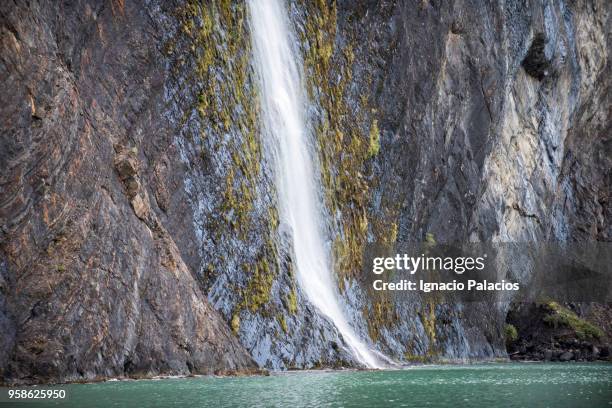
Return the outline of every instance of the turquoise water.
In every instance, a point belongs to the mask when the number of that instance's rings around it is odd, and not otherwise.
[[[612,407],[612,364],[501,364],[492,364],[448,366],[423,366],[394,371],[320,371],[298,372],[261,376],[230,378],[209,377],[111,382],[62,386],[70,396],[69,400],[58,405],[44,402],[14,404],[18,407],[33,407],[56,406],[83,407],[239,407],[247,406],[262,407],[373,407],[392,406],[415,407],[591,407]]]

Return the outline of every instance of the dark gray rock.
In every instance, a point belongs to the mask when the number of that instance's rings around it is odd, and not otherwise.
[[[544,351],[543,357],[544,361],[551,361],[553,357],[553,351],[548,349]]]
[[[541,80],[550,75],[551,62],[551,58],[546,56],[545,47],[547,42],[546,35],[540,32],[541,33],[536,33],[534,37],[528,52],[525,58],[522,62],[522,65],[527,73],[533,77]]]
[[[610,347],[608,346],[604,347],[602,347],[599,354],[599,357],[603,359],[609,359],[610,355]]]

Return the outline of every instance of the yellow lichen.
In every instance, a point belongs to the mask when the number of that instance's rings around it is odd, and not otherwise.
[[[287,323],[286,322],[284,317],[285,316],[280,313],[277,315],[277,319],[284,333],[287,333],[288,331]]]
[[[236,313],[232,316],[231,321],[231,327],[234,334],[236,334],[239,332],[240,326],[240,318],[238,313]]]
[[[380,330],[384,327],[388,328],[397,322],[399,318],[394,305],[388,298],[381,298],[373,301],[370,308],[366,308],[363,314],[368,326],[368,332],[370,337],[373,341],[377,341],[380,334]]]
[[[425,332],[429,339],[431,345],[435,345],[436,341],[436,326],[435,303],[433,300],[427,300],[423,306],[422,310],[417,313],[425,330]]]
[[[295,314],[297,311],[298,306],[297,301],[297,294],[295,288],[292,288],[291,292],[288,294],[287,301],[287,306],[288,310],[291,314]]]
[[[307,11],[301,38],[305,45],[304,65],[307,75],[308,94],[325,112],[315,126],[320,155],[321,177],[324,187],[326,204],[332,214],[341,214],[341,219],[336,220],[338,231],[334,238],[333,249],[334,267],[339,276],[338,282],[341,286],[345,277],[353,277],[361,268],[362,254],[369,225],[367,210],[369,202],[369,182],[363,174],[368,159],[377,151],[379,131],[375,119],[372,127],[368,123],[368,116],[372,111],[367,105],[367,98],[360,98],[364,105],[356,110],[348,104],[353,65],[355,54],[349,37],[342,47],[337,48],[335,43],[337,27],[336,22],[336,3],[302,1],[302,5]],[[369,142],[371,132],[374,143]]]
[[[375,118],[370,128],[369,137],[369,143],[368,154],[371,158],[379,154],[380,148],[380,132],[378,126],[377,120]]]

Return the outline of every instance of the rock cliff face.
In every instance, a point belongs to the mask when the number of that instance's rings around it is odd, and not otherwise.
[[[147,1],[137,4],[115,0],[107,2],[3,2],[0,6],[1,37],[0,264],[0,374],[5,382],[68,381],[112,376],[294,368],[355,364],[334,327],[308,303],[294,278],[290,232],[280,223],[272,170],[259,134],[258,100],[250,58],[251,43],[245,4],[226,1]],[[612,185],[610,110],[609,2],[603,1],[427,1],[290,2],[288,8],[299,42],[310,101],[309,122],[317,142],[325,206],[330,221],[327,230],[343,302],[358,333],[374,347],[400,362],[506,357],[504,331],[508,305],[448,304],[436,297],[407,297],[374,294],[365,286],[360,261],[367,244],[421,241],[608,241],[612,239],[610,192]]]
[[[163,209],[171,206],[174,189],[183,189],[183,170],[177,163],[173,134],[164,118],[164,85],[167,76],[156,30],[144,5],[74,3],[68,6],[53,3],[33,4],[2,2],[2,164],[0,318],[0,373],[6,381],[67,381],[110,376],[248,370],[256,365],[209,302],[165,225],[167,218]]]
[[[369,242],[410,241],[464,242],[469,241],[514,242],[592,240],[610,241],[610,212],[611,160],[609,122],[610,97],[609,92],[609,5],[599,2],[509,2],[364,3],[356,8],[353,2],[338,3],[336,33],[330,37],[345,56],[333,55],[328,84],[341,85],[342,68],[353,74],[342,94],[348,106],[340,131],[351,135],[351,125],[356,121],[365,141],[376,132],[380,138],[380,152],[363,160],[344,151],[329,161],[337,165],[335,191],[340,194],[337,225],[357,231],[362,226]],[[411,360],[482,358],[505,355],[502,324],[508,305],[447,305],[438,297],[404,300],[368,296],[366,318],[370,336],[388,354]],[[509,274],[525,281],[529,274],[529,267],[517,260]],[[343,192],[362,173],[365,187],[352,192],[351,200],[344,199]],[[354,216],[354,209],[366,207],[366,213]],[[353,307],[358,314],[365,304],[356,302]]]

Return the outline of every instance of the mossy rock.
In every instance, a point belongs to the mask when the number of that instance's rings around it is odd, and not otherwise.
[[[604,332],[599,328],[587,321],[579,317],[573,312],[565,307],[554,301],[549,301],[544,304],[544,306],[550,313],[542,318],[546,324],[555,328],[564,327],[572,330],[578,338],[583,340],[588,339],[600,339],[604,336]]]
[[[506,344],[510,344],[514,342],[518,339],[518,332],[515,326],[511,324],[506,324],[504,328],[504,332],[506,343]]]

